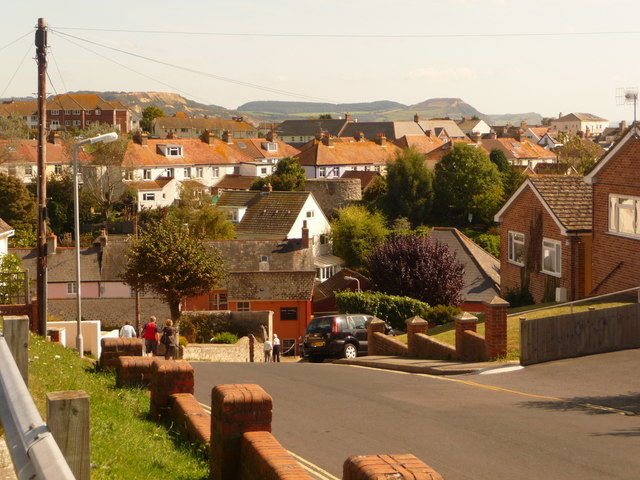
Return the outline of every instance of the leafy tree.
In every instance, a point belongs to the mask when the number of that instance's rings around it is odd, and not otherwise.
[[[70,172],[50,175],[47,179],[47,214],[51,230],[58,236],[65,232],[71,232],[73,228],[74,205],[73,200],[73,180]]]
[[[24,271],[21,260],[16,255],[10,254],[0,255],[0,304],[6,304],[15,303],[16,296],[23,292],[24,286],[24,282],[21,276],[17,275]]]
[[[387,192],[384,203],[387,214],[392,218],[405,217],[415,225],[425,223],[433,205],[434,194],[433,189],[433,174],[427,168],[424,162],[424,157],[413,148],[409,148],[397,154],[394,162],[388,165],[386,178]]]
[[[442,160],[435,166],[435,182],[436,202],[442,208],[446,209],[452,207],[466,218],[471,213],[486,222],[491,221],[493,215],[499,207],[503,196],[503,186],[498,168],[491,161],[485,152],[472,146],[462,143],[456,143],[452,151],[443,156]]]
[[[374,209],[382,208],[382,204],[387,194],[387,182],[385,177],[381,175],[377,175],[371,185],[363,192],[362,197],[363,201],[369,205]]]
[[[318,117],[318,119],[332,119],[332,115],[330,114],[320,114]]]
[[[172,206],[167,209],[165,214],[177,220],[183,225],[188,225],[191,234],[203,240],[230,239],[235,237],[235,228],[233,224],[222,211],[212,203],[212,196],[192,187],[183,184],[180,189],[180,199],[179,206]]]
[[[511,165],[503,151],[499,149],[495,149],[490,152],[489,159],[495,164],[499,171],[502,179],[503,191],[504,189],[503,196],[505,200],[511,196],[523,182],[525,178],[522,173]]]
[[[595,163],[603,151],[597,144],[589,140],[583,138],[577,135],[565,134],[563,133],[559,135],[559,141],[564,144],[557,148],[558,158],[558,163],[568,166],[573,166],[583,176]]]
[[[275,172],[270,176],[256,180],[251,187],[252,190],[261,190],[263,186],[270,183],[274,191],[300,191],[304,190],[306,179],[306,175],[304,169],[296,158],[292,157],[285,157],[278,162]]]
[[[142,112],[142,117],[140,121],[140,126],[143,131],[149,132],[153,132],[153,123],[156,118],[164,117],[165,115],[164,111],[159,108],[155,106],[147,106]]]
[[[365,266],[371,280],[370,288],[392,295],[408,296],[433,305],[451,305],[458,306],[462,300],[460,293],[464,285],[463,279],[464,267],[446,245],[434,240],[428,235],[411,235],[394,235],[388,238],[386,242],[374,248],[365,261]]]
[[[0,117],[0,139],[11,140],[24,139],[28,139],[30,131],[26,122],[21,117],[13,115],[10,115],[6,117]]]
[[[348,267],[360,267],[372,248],[383,242],[388,232],[384,215],[379,212],[372,213],[362,206],[349,206],[338,210],[337,217],[332,224],[332,237],[334,253],[344,259]]]
[[[170,309],[172,320],[177,321],[180,315],[180,302],[184,298],[209,292],[225,278],[226,272],[220,253],[207,247],[197,238],[189,233],[179,222],[168,217],[150,224],[140,232],[137,239],[132,239],[123,276],[126,283],[134,287],[153,291],[164,297]]]
[[[24,225],[30,225],[35,227],[37,220],[37,214],[35,198],[20,180],[13,176],[0,173],[0,216],[3,220],[14,228],[17,228]]]
[[[489,155],[491,162],[495,164],[498,169],[501,173],[507,173],[510,169],[510,165],[508,160],[504,152],[500,149],[493,149]]]

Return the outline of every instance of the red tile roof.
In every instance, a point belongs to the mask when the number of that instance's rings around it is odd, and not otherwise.
[[[378,145],[376,142],[366,141],[354,142],[334,141],[332,148],[320,141],[314,140],[304,149],[300,153],[297,157],[302,165],[310,166],[323,165],[347,165],[370,164],[385,164],[394,161],[396,153],[402,150],[390,142],[386,142],[385,146]]]
[[[148,139],[148,145],[143,145],[130,141],[128,145],[123,164],[125,166],[132,166],[178,165],[226,165],[252,161],[252,159],[223,141],[214,139],[210,145],[198,139]],[[165,157],[158,149],[158,145],[181,145],[183,149],[183,157]]]
[[[494,149],[498,149],[503,151],[507,159],[556,159],[558,155],[526,139],[519,141],[512,138],[498,138],[496,139],[482,139],[480,146],[489,153]]]
[[[9,163],[26,163],[37,164],[38,155],[37,148],[37,141],[33,140],[0,140],[0,159]],[[62,144],[55,145],[47,142],[46,147],[46,164],[72,164],[72,153]],[[78,154],[78,160],[82,163],[91,161],[91,156],[81,149]]]
[[[406,148],[413,147],[418,153],[427,154],[439,148],[445,143],[439,138],[433,135],[429,136],[423,135],[405,135],[394,142],[399,148]]]

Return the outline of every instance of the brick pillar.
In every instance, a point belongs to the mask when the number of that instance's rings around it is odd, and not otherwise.
[[[169,414],[170,404],[170,396],[176,393],[194,393],[194,371],[192,366],[186,361],[167,360],[155,358],[151,367],[150,410],[150,415],[153,420],[157,420]]]
[[[114,369],[117,365],[117,359],[122,356],[142,356],[143,348],[142,339],[138,338],[101,338],[101,349],[100,366],[106,369]]]
[[[394,455],[378,455],[356,456],[349,457],[345,462],[343,466],[343,480],[381,480],[385,479],[402,480],[443,480],[443,477],[412,454],[396,454]]]
[[[376,355],[377,353],[375,346],[375,340],[374,335],[376,332],[385,333],[385,328],[386,326],[384,321],[376,317],[374,317],[367,326],[368,355]]]
[[[211,417],[210,480],[234,480],[240,467],[240,456],[242,435],[246,432],[261,431],[271,432],[272,408],[272,398],[259,385],[251,384],[229,384],[215,386],[212,391]]]
[[[462,335],[463,332],[469,330],[475,332],[477,331],[477,324],[478,320],[477,317],[467,312],[463,312],[455,317],[455,340],[456,352],[459,358],[465,359]]]
[[[407,340],[408,346],[409,356],[419,356],[416,351],[417,343],[415,339],[414,335],[419,334],[426,334],[428,327],[428,322],[417,315],[406,320],[407,336]]]
[[[485,310],[485,337],[487,349],[487,353],[490,359],[495,359],[499,357],[505,357],[507,352],[507,310],[509,303],[496,295],[490,302],[484,302]]]

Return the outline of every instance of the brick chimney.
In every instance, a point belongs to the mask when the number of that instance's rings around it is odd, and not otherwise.
[[[315,135],[315,139],[319,141],[322,140],[323,136],[324,135],[322,130],[319,130]]]
[[[358,142],[363,142],[365,141],[365,137],[363,132],[361,131],[356,131],[354,135],[355,140]]]
[[[493,130],[492,130],[489,135],[490,135],[490,139],[494,139],[493,140],[497,139],[497,132]]]
[[[623,120],[623,121],[620,122],[619,126],[620,130],[626,130],[627,126],[627,122]]]
[[[527,122],[523,120],[522,122],[521,120],[520,127],[523,132],[525,132],[527,130],[528,126]]]
[[[49,143],[51,143],[55,145],[59,145],[63,142],[62,141],[60,134],[58,131],[52,130],[54,131],[50,131],[48,138]]]
[[[352,120],[351,116],[349,112],[348,111],[345,115],[345,121],[352,121]]]
[[[201,138],[203,142],[210,145],[214,144],[215,137],[214,133],[206,129],[203,133]]]
[[[482,143],[481,142],[481,134],[478,132],[472,132],[470,136],[471,139],[473,143],[478,144]]]
[[[56,254],[57,246],[57,237],[55,234],[51,234],[47,236],[46,241],[47,255],[52,255]]]
[[[177,137],[176,132],[171,131],[167,133],[167,139],[176,139]]]
[[[269,193],[272,192],[272,186],[270,183],[266,183],[268,184],[263,185],[261,189],[261,192],[265,193]]]
[[[330,134],[324,134],[322,138],[322,142],[325,146],[332,147],[333,147],[333,139]]]
[[[418,114],[416,114],[418,113],[414,114],[414,122],[417,123],[420,121],[420,118]]]
[[[301,247],[305,249],[309,248],[310,244],[309,234],[309,230],[307,226],[307,220],[303,220],[302,234],[301,239]]]
[[[430,130],[426,130],[425,133],[425,134],[427,137],[431,137],[432,135],[432,130],[428,129]]]
[[[267,134],[266,137],[267,141],[272,142],[278,141],[277,140],[277,133],[272,129],[270,129]]]
[[[228,130],[224,130],[222,134],[222,141],[223,141],[228,144],[231,143],[232,135],[230,131]]]
[[[148,144],[148,135],[145,133],[139,132],[135,134],[133,138],[134,142],[138,144],[143,146],[147,146]]]
[[[375,141],[378,145],[382,146],[386,146],[386,138],[384,134],[380,133],[379,133],[377,134],[376,135]]]

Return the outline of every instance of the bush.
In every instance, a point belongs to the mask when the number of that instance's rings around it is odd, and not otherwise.
[[[505,296],[505,300],[509,302],[510,307],[517,307],[529,305],[533,305],[535,302],[529,288],[517,287],[513,289],[507,289]]]
[[[430,307],[428,304],[409,297],[405,297],[389,295],[378,292],[355,292],[346,291],[336,293],[336,301],[338,308],[341,313],[361,313],[373,315],[385,321],[393,328],[402,330],[406,329],[406,320],[416,315],[425,318]]]
[[[454,317],[462,312],[460,308],[453,306],[441,305],[437,305],[428,311],[425,318],[429,323],[429,325],[443,325],[454,321]]]
[[[217,344],[234,344],[238,342],[238,338],[235,334],[228,332],[222,332],[217,335],[211,339],[211,342]]]

